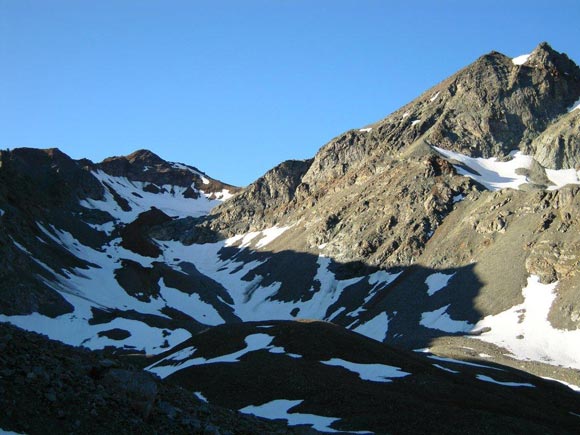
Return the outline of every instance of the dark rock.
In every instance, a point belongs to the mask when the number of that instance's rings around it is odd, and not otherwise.
[[[130,407],[136,411],[146,420],[147,420],[152,410],[158,391],[157,384],[153,376],[145,372],[140,372],[121,369],[110,369],[104,376],[100,383],[106,388],[108,392],[123,400],[128,401]]]

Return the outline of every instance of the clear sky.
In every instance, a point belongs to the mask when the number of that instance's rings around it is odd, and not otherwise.
[[[194,165],[211,176],[238,185],[246,185],[283,160],[311,158],[326,141],[344,131],[377,121],[486,52],[496,50],[513,57],[530,51],[543,40],[580,63],[580,4],[579,0],[524,1],[496,0],[464,1],[311,0],[0,0],[0,147],[57,147],[74,158],[87,157],[96,162],[113,155],[125,155],[139,148],[149,149],[166,159]]]

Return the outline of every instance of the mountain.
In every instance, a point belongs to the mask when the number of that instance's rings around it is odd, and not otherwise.
[[[475,421],[484,421],[488,432],[517,432],[523,424],[533,433],[571,430],[578,415],[577,394],[536,377],[553,378],[578,390],[580,383],[580,289],[578,282],[580,235],[580,67],[544,42],[530,54],[513,59],[496,52],[489,53],[382,120],[337,136],[309,160],[282,162],[243,190],[217,181],[192,166],[168,162],[146,150],[96,163],[71,159],[58,150],[18,149],[0,152],[0,320],[72,345],[113,352],[153,354],[153,362],[141,364],[172,383],[203,392],[212,403],[326,430],[420,433],[423,426],[452,430],[439,417],[458,418],[457,431],[464,432]],[[381,373],[382,366],[396,367],[407,375],[390,381],[356,378],[357,369],[366,372]],[[378,400],[406,403],[405,409],[420,409],[420,420],[394,405],[375,417]],[[431,384],[432,403],[418,388]],[[303,338],[299,346],[285,340],[294,334]],[[273,388],[255,386],[260,377]]]

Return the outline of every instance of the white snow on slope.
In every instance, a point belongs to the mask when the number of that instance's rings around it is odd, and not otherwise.
[[[414,126],[422,121],[419,119],[417,119],[412,121],[411,125]]]
[[[479,374],[475,376],[477,377],[476,378],[482,381],[492,383],[499,385],[511,387],[535,387],[535,385],[528,383],[508,382],[498,381],[488,376],[482,375],[483,374]]]
[[[352,330],[360,334],[381,342],[385,340],[388,330],[389,322],[389,318],[387,312],[382,312],[370,320],[361,324]]]
[[[439,369],[453,374],[458,374],[462,372],[454,370],[453,370],[446,367],[442,366],[438,364],[433,364],[433,366]]]
[[[194,392],[194,394],[197,398],[203,402],[208,403],[209,403],[208,399],[201,393],[203,392]]]
[[[225,246],[230,247],[235,246],[240,248],[244,248],[252,246],[252,242],[257,239],[255,243],[255,248],[263,248],[281,235],[292,226],[286,226],[280,227],[276,226],[259,231],[255,231],[244,234],[236,235],[229,238],[225,241]]]
[[[177,308],[181,311],[188,314],[193,317],[201,323],[211,326],[215,326],[225,323],[225,321],[214,307],[214,306],[203,301],[199,295],[195,293],[189,294],[183,292],[175,288],[167,287],[163,279],[159,281],[160,291],[160,296],[165,301],[168,306]]]
[[[262,237],[255,246],[258,248],[262,248],[270,243],[280,236],[287,230],[292,226],[288,226],[282,227],[274,226],[274,227],[261,231]]]
[[[172,347],[189,338],[192,334],[182,329],[173,331],[152,327],[140,321],[117,318],[111,322],[102,324],[91,325],[87,322],[91,317],[90,304],[87,300],[70,295],[65,298],[75,306],[75,312],[52,318],[36,313],[25,315],[12,316],[0,315],[0,321],[5,321],[29,331],[45,334],[52,339],[75,346],[83,346],[93,349],[101,349],[107,346],[124,347],[139,350],[143,350],[147,353],[157,353],[163,350],[160,346],[167,340],[167,344]],[[114,328],[119,328],[130,332],[131,336],[121,341],[98,336],[99,332],[107,331]]]
[[[449,280],[454,276],[454,273],[450,274],[446,274],[438,272],[428,276],[425,281],[425,284],[427,284],[428,288],[427,292],[429,296],[431,296],[448,285]]]
[[[411,373],[405,372],[397,367],[383,364],[371,363],[367,364],[361,363],[356,363],[337,358],[333,358],[327,361],[321,361],[322,364],[341,367],[346,369],[359,375],[360,379],[376,382],[392,382],[392,378],[397,378],[411,375]]]
[[[463,200],[465,197],[465,195],[463,194],[456,194],[458,195],[454,195],[452,199],[454,204],[459,202]]]
[[[440,94],[440,92],[436,92],[430,99],[430,103],[431,102],[435,101]]]
[[[267,334],[259,333],[248,335],[245,339],[246,347],[230,354],[223,355],[208,359],[200,356],[196,357],[197,349],[194,347],[187,347],[171,354],[159,361],[145,368],[163,379],[174,373],[189,367],[200,365],[223,363],[232,363],[239,362],[241,357],[247,354],[255,351],[264,350],[274,354],[283,354],[296,359],[303,358],[299,354],[288,353],[283,347],[271,345],[274,337]]]
[[[210,183],[203,173],[188,165],[176,162],[168,162],[173,168],[183,170],[198,175],[202,180],[203,184],[208,184]]]
[[[512,59],[512,62],[516,65],[522,65],[527,61],[531,54],[525,54],[516,57]]]
[[[98,170],[91,173],[102,183],[106,183],[128,202],[132,210],[124,212],[114,199],[110,191],[105,187],[104,200],[100,201],[89,199],[83,200],[79,203],[86,208],[103,210],[109,213],[116,219],[125,223],[135,220],[140,213],[147,211],[152,207],[156,207],[170,216],[185,217],[190,216],[197,217],[208,214],[210,210],[223,201],[207,198],[212,194],[204,195],[197,199],[188,198],[184,197],[185,187],[167,185],[157,186],[166,192],[153,193],[144,190],[145,186],[151,183],[131,181],[124,177],[115,177]],[[137,193],[140,197],[133,195]]]
[[[580,99],[578,99],[568,110],[569,113],[575,110],[576,110],[580,109]]]
[[[496,370],[500,371],[504,371],[504,370],[496,367],[479,364],[466,361],[449,358],[445,357],[441,357],[434,355],[427,355],[428,358],[443,362],[451,363],[455,364],[471,366],[472,367],[476,367]],[[426,352],[422,351],[420,352],[424,353],[428,352],[428,349]]]
[[[537,276],[529,276],[527,285],[522,291],[524,302],[496,315],[487,316],[475,325],[474,330],[488,327],[492,330],[473,338],[489,342],[505,348],[511,352],[516,358],[524,360],[534,360],[576,369],[580,369],[580,329],[568,331],[554,328],[547,319],[551,307],[556,297],[557,282],[550,284],[542,284]]]
[[[201,357],[194,357],[197,351],[195,347],[189,347],[176,352],[147,367],[146,370],[155,374],[162,378],[164,378],[176,372],[192,366],[220,363],[232,363],[239,362],[239,359],[248,353],[258,350],[267,349],[274,337],[266,334],[252,334],[245,338],[246,347],[236,352],[208,359]]]
[[[446,312],[450,305],[449,304],[435,311],[422,313],[420,324],[425,327],[451,333],[465,332],[473,329],[473,325],[466,321],[453,320]]]
[[[2,217],[5,213],[6,212],[2,209],[0,209],[0,217]]]
[[[395,273],[391,273],[384,271],[379,271],[369,275],[369,284],[375,286],[369,290],[363,301],[358,308],[346,315],[349,317],[357,318],[361,313],[366,311],[366,306],[375,295],[378,290],[384,287],[394,281],[402,272]]]
[[[153,298],[148,302],[141,301],[129,295],[119,284],[115,278],[114,271],[120,267],[119,258],[130,259],[148,268],[155,259],[138,255],[119,246],[120,239],[114,240],[101,251],[81,245],[70,233],[59,230],[52,226],[47,228],[37,223],[38,228],[46,235],[78,257],[94,265],[86,269],[78,268],[63,271],[64,276],[51,270],[47,265],[32,257],[39,264],[55,275],[55,281],[44,280],[45,284],[57,291],[74,307],[74,312],[53,318],[46,317],[37,313],[23,316],[0,316],[2,320],[8,321],[24,329],[46,334],[51,338],[73,345],[82,345],[95,349],[99,349],[109,345],[120,347],[127,346],[151,353],[158,353],[166,339],[170,347],[191,336],[183,328],[173,331],[150,327],[143,322],[120,318],[108,323],[91,325],[87,322],[92,318],[91,306],[107,311],[111,309],[129,310],[169,318],[160,311],[169,303],[178,303],[193,310],[190,314],[202,323],[211,324],[224,323],[213,307],[200,300],[196,294],[190,296],[168,287],[161,280],[159,298]],[[99,333],[114,328],[121,328],[131,333],[130,337],[120,341],[97,336]]]
[[[456,166],[457,172],[461,175],[467,176],[475,180],[483,185],[489,190],[493,191],[508,188],[516,189],[521,185],[527,183],[527,176],[516,174],[516,170],[520,168],[529,168],[532,163],[532,158],[519,152],[514,153],[512,160],[505,162],[501,162],[494,158],[485,159],[483,158],[472,158],[459,153],[434,147],[434,149],[448,159],[457,161],[469,168],[477,172],[477,174],[472,173],[459,166]]]
[[[328,320],[334,313],[325,314],[329,308],[338,300],[345,288],[368,278],[373,288],[370,292],[374,292],[394,275],[379,271],[369,277],[363,276],[339,281],[329,268],[332,260],[323,256],[317,257],[318,269],[313,281],[320,281],[320,289],[311,288],[312,298],[306,301],[281,301],[273,298],[281,286],[281,282],[274,282],[268,286],[261,286],[263,277],[256,275],[252,281],[245,281],[241,278],[263,263],[256,261],[245,263],[237,259],[220,260],[218,253],[222,247],[236,245],[241,242],[240,247],[248,246],[260,233],[256,232],[245,235],[238,235],[222,242],[186,246],[174,241],[162,242],[165,247],[163,256],[166,263],[175,267],[182,261],[191,261],[200,272],[223,285],[229,292],[234,301],[233,305],[235,313],[244,321],[279,320],[293,320],[297,317],[290,314],[294,310],[299,309],[298,317],[311,319]]]
[[[527,177],[516,173],[517,169],[529,169],[533,163],[533,158],[518,151],[510,154],[512,159],[504,162],[496,160],[498,158],[474,158],[455,152],[436,147],[432,147],[438,152],[446,158],[452,161],[456,161],[475,172],[471,172],[463,167],[458,165],[454,165],[459,174],[473,179],[481,184],[489,190],[496,191],[507,188],[517,189],[523,184],[529,183]],[[555,185],[547,187],[549,190],[558,189],[567,184],[580,184],[580,171],[576,171],[572,169],[564,170],[556,170],[546,169],[546,174],[549,179]]]
[[[303,400],[294,400],[278,399],[257,406],[253,405],[248,406],[241,409],[239,411],[246,414],[250,414],[267,419],[282,419],[287,420],[289,426],[304,425],[308,425],[317,430],[323,432],[339,432],[329,427],[334,422],[340,420],[339,418],[325,417],[311,414],[289,413],[290,409],[295,407],[303,402]]]
[[[558,170],[546,169],[546,174],[549,179],[556,185],[554,186],[549,186],[547,190],[555,190],[565,185],[570,184],[580,184],[580,172],[573,169],[566,169]]]
[[[365,128],[359,129],[359,132],[368,132],[372,131],[372,129],[370,126],[369,128]]]

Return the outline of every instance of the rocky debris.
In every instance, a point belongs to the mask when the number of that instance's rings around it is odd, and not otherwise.
[[[151,374],[141,371],[133,371],[125,369],[110,369],[102,376],[101,383],[105,390],[119,399],[128,403],[130,407],[142,417],[144,421],[147,421],[153,409],[158,393],[157,382]]]
[[[149,236],[158,240],[177,240],[186,245],[190,245],[194,243],[202,244],[205,243],[214,243],[224,238],[219,232],[210,228],[212,222],[206,218],[201,218],[185,217],[187,218],[176,219],[166,223],[152,227],[149,232]]]
[[[58,433],[89,434],[118,433],[169,434],[247,434],[256,433],[283,434],[318,433],[289,428],[280,423],[267,421],[208,404],[198,399],[192,392],[180,387],[171,385],[141,370],[129,359],[67,346],[36,334],[25,332],[7,324],[0,323],[0,429],[29,434]]]
[[[127,249],[138,254],[149,257],[156,258],[161,255],[162,251],[148,236],[148,232],[151,227],[160,225],[171,220],[171,218],[157,208],[153,207],[148,211],[139,214],[137,219],[120,229],[119,233],[122,239],[121,245]]]

